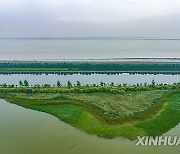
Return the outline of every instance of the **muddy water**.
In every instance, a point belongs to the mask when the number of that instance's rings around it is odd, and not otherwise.
[[[141,146],[135,146],[135,141],[130,141],[126,139],[120,138],[113,139],[109,140],[100,138],[93,135],[89,135],[61,121],[55,117],[48,114],[23,108],[0,99],[0,154],[30,154],[34,153],[39,154],[39,153],[48,154],[121,154],[145,154],[143,153],[150,154],[170,154],[168,153],[178,154],[180,150],[180,146],[172,146],[174,147],[166,146],[157,146],[159,147],[151,146],[147,147]],[[180,135],[180,125],[179,125],[166,133],[169,135]]]

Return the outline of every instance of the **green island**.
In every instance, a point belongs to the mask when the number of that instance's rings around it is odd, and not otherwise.
[[[176,59],[171,59],[170,58],[171,62],[160,62],[164,59],[151,59],[157,61],[152,61],[148,62],[146,61],[150,59],[144,58],[135,59],[137,58],[131,58],[129,59],[116,61],[112,60],[112,61],[105,60],[95,61],[91,60],[87,61],[75,61],[77,62],[71,61],[0,61],[0,72],[1,74],[22,73],[66,73],[70,74],[77,73],[87,74],[96,73],[145,73],[152,73],[159,74],[157,73],[172,74],[180,74],[180,62],[172,62]],[[165,60],[170,60],[167,58],[165,58]]]
[[[57,81],[57,86],[52,86],[49,84],[29,86],[28,80],[23,81],[19,81],[19,85],[12,85],[4,84],[0,85],[0,98],[17,105],[30,109],[48,113],[55,116],[61,120],[89,134],[97,135],[97,136],[110,139],[117,137],[124,137],[133,140],[138,136],[154,136],[161,135],[179,124],[180,120],[180,83],[168,84],[158,84],[153,80],[151,84],[144,83],[144,84],[129,85],[125,84],[114,85],[114,82],[108,85],[102,82],[98,85],[97,84],[87,85],[89,84],[83,85],[78,81],[74,86],[69,80],[66,86],[61,85],[60,81]]]

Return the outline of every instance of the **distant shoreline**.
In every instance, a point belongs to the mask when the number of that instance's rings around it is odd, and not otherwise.
[[[103,37],[99,36],[95,37],[91,36],[91,37],[82,36],[76,37],[78,36],[74,36],[70,37],[0,37],[0,40],[166,40],[164,41],[169,40],[180,40],[180,38],[176,38],[160,37],[117,37],[109,36],[109,37],[107,36]]]
[[[163,57],[162,58],[158,57],[157,58],[145,57],[140,57],[142,58],[136,57],[126,57],[124,58],[95,58],[79,59],[64,59],[66,58],[60,59],[26,59],[22,60],[20,59],[4,60],[0,60],[0,63],[15,62],[23,62],[27,63],[32,62],[118,62],[116,63],[121,62],[138,62],[149,63],[147,62],[151,63],[155,62],[160,63],[176,63],[174,62],[180,63],[180,57],[171,57],[167,58]]]
[[[122,73],[143,74],[180,74],[180,58],[111,58],[107,59],[70,59],[66,60],[62,59],[51,60],[47,61],[48,60],[40,61],[22,61],[18,60],[10,61],[0,61],[0,72],[1,74],[28,73],[43,73],[72,74],[78,74],[76,73],[85,74],[99,73],[101,74],[105,73],[110,74]]]

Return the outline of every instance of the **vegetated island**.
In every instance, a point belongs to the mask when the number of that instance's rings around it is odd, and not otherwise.
[[[111,59],[85,59],[87,60],[79,59],[80,60],[74,59],[67,59],[40,61],[15,61],[17,60],[11,61],[0,61],[0,73],[2,74],[23,73],[38,73],[36,74],[45,73],[69,74],[80,73],[84,74],[99,73],[108,73],[112,74],[117,73],[150,73],[157,74],[161,73],[168,74],[180,74],[180,58],[117,58]]]
[[[10,85],[4,84],[0,85],[0,98],[4,99],[9,102],[27,108],[48,113],[55,116],[61,120],[72,125],[73,126],[90,134],[94,134],[100,137],[107,138],[113,138],[121,136],[133,140],[138,136],[154,136],[161,135],[179,124],[180,118],[180,83],[168,84],[156,84],[154,79],[151,84],[144,83],[144,84],[129,85],[125,84],[114,85],[114,82],[108,85],[102,82],[98,85],[96,84],[88,85],[83,85],[78,81],[74,86],[69,80],[66,86],[62,86],[59,80],[56,86],[52,86],[49,84],[29,86],[28,80],[23,81],[19,81],[19,85]]]

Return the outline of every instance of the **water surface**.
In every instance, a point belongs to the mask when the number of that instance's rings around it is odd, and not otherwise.
[[[43,84],[48,83],[55,86],[58,79],[60,81],[62,85],[66,85],[68,80],[75,84],[78,79],[82,84],[92,84],[94,83],[99,84],[101,81],[106,83],[108,84],[112,82],[113,82],[116,84],[121,84],[125,83],[129,84],[146,83],[144,82],[151,83],[153,79],[154,79],[156,83],[166,83],[171,84],[175,82],[180,82],[180,75],[171,75],[155,74],[157,75],[151,74],[145,74],[147,75],[137,74],[133,75],[126,73],[122,73],[124,74],[107,75],[109,74],[98,74],[84,75],[80,74],[66,75],[48,74],[48,75],[43,74],[43,75],[22,74],[20,74],[4,75],[0,74],[0,84],[6,83],[9,84],[19,84],[19,80],[28,80],[31,85],[38,84]]]
[[[78,59],[79,58],[100,58],[135,57],[180,57],[180,40],[159,39],[133,38],[58,38],[34,38],[29,39],[0,39],[0,60],[11,60],[15,59],[22,60],[45,59],[59,59],[63,58],[67,59],[72,58]]]

